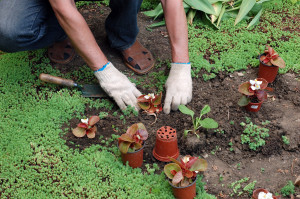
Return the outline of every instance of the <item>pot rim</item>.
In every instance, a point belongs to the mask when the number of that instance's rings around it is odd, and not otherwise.
[[[263,54],[260,54],[258,58],[259,62],[265,66],[270,67],[275,67],[273,68],[277,67],[279,67],[272,64],[271,66],[269,65],[267,65],[260,60],[260,58],[262,55],[266,55],[266,53],[261,53]]]
[[[170,178],[168,181],[170,185],[174,188],[181,189],[189,187],[195,184],[198,178],[198,175],[196,175],[196,177],[194,181],[190,184],[189,185],[184,187],[180,187],[174,186],[170,180]]]

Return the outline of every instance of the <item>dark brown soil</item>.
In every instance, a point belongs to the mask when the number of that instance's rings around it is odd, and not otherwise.
[[[181,155],[203,156],[208,162],[208,170],[204,172],[204,180],[207,184],[207,191],[221,198],[250,198],[245,194],[238,196],[228,196],[234,191],[228,186],[232,183],[245,177],[250,177],[249,182],[257,181],[255,188],[265,188],[274,193],[280,193],[280,189],[290,180],[294,181],[300,174],[300,158],[299,154],[300,140],[300,81],[296,79],[295,74],[278,75],[275,81],[269,85],[275,91],[269,94],[269,100],[263,103],[260,111],[256,113],[246,112],[244,108],[238,106],[237,101],[241,95],[237,91],[238,86],[243,82],[256,78],[258,68],[250,68],[244,73],[236,72],[232,74],[220,73],[214,80],[204,82],[202,78],[193,78],[193,101],[187,105],[198,115],[205,104],[211,106],[211,111],[207,116],[216,120],[219,124],[218,132],[211,130],[200,129],[199,138],[190,133],[186,138],[182,131],[193,128],[191,118],[177,111],[167,115],[160,112],[156,123],[151,125],[155,118],[140,112],[138,117],[127,117],[125,123],[112,115],[116,108],[105,118],[98,123],[98,132],[95,139],[81,138],[76,138],[71,134],[71,129],[76,127],[78,120],[74,119],[64,126],[70,129],[69,133],[64,136],[69,147],[83,149],[95,144],[102,144],[98,136],[102,135],[107,141],[113,133],[120,135],[126,131],[127,127],[137,122],[144,123],[150,135],[145,148],[144,155],[145,163],[157,163],[162,170],[165,163],[157,161],[151,154],[154,147],[156,131],[163,126],[171,126],[177,130],[179,150]],[[104,20],[109,12],[109,8],[103,7],[90,7],[79,10],[86,19],[100,46],[110,61],[122,71],[129,75],[133,73],[123,64],[119,53],[108,46],[105,35],[104,26]],[[156,28],[151,31],[146,30],[147,25],[152,23],[151,19],[139,13],[139,22],[140,32],[138,37],[139,41],[147,47],[158,60],[170,60],[170,51],[168,39],[165,35],[166,31],[165,27]],[[266,138],[266,145],[255,151],[250,150],[248,145],[241,144],[241,135],[244,129],[239,122],[245,122],[245,117],[249,117],[253,123],[258,125],[267,120],[271,122],[264,127],[269,129],[270,137]],[[63,73],[69,72],[80,67],[86,63],[78,56],[68,65],[53,65]],[[85,115],[98,115],[101,109],[91,109],[87,106]],[[284,144],[282,140],[283,134],[291,140],[289,145]],[[165,70],[166,75],[169,71],[164,67],[154,69],[153,71]],[[141,85],[137,87],[144,93],[149,92]],[[300,189],[296,188],[296,195],[300,195]],[[232,150],[230,150],[229,142],[233,143]]]

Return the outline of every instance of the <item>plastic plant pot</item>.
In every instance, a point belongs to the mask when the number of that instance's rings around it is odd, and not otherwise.
[[[164,162],[169,162],[172,161],[168,158],[171,157],[175,159],[179,156],[179,151],[177,141],[177,137],[176,130],[171,127],[167,126],[162,126],[157,132],[156,137],[156,141],[155,146],[153,150],[153,156],[158,160]]]
[[[272,83],[275,79],[277,75],[279,67],[277,66],[272,65],[270,66],[263,63],[260,58],[261,58],[262,55],[266,55],[265,54],[262,54],[259,56],[259,60],[260,62],[258,76],[259,78],[263,78],[267,81],[269,82],[267,83]]]
[[[133,168],[137,168],[142,166],[143,162],[143,155],[144,145],[143,143],[143,147],[138,150],[134,152],[128,152],[125,154],[121,153],[121,156],[123,164],[126,165],[126,162],[128,162],[128,165]]]
[[[196,195],[196,184],[197,176],[195,180],[194,181],[194,182],[187,186],[183,187],[177,187],[172,184],[170,180],[169,183],[172,187],[174,197],[178,199],[193,199]]]
[[[245,105],[246,110],[250,112],[258,112],[260,110],[261,106],[261,105],[263,102],[264,101],[259,101],[261,102],[255,103],[250,102],[246,107]]]

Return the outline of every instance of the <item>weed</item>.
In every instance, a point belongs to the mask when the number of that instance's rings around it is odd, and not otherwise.
[[[214,132],[222,134],[225,134],[225,131],[221,129],[217,129],[215,130],[214,131]]]
[[[108,112],[99,112],[99,116],[101,120],[102,119],[108,116]]]
[[[235,122],[232,120],[228,123],[230,123],[230,125],[234,125]]]
[[[250,195],[252,194],[255,187],[255,185],[257,182],[255,179],[254,181],[250,183],[243,188],[243,191],[248,192],[249,196]]]
[[[248,144],[250,149],[253,150],[258,150],[256,149],[262,146],[265,145],[265,141],[264,139],[269,136],[268,131],[269,133],[269,129],[260,127],[251,122],[247,124],[245,124],[245,128],[242,135],[241,136],[241,143],[244,144]]]
[[[236,166],[239,171],[241,168],[241,163],[237,163],[237,164]]]
[[[286,136],[282,136],[282,140],[284,144],[289,145],[290,143],[290,141],[288,137]]]
[[[230,186],[228,187],[232,188],[233,192],[239,196],[244,193],[242,192],[244,191],[240,191],[238,190],[242,188],[242,183],[244,183],[250,180],[248,179],[250,178],[246,177],[244,178],[243,178],[230,184]]]
[[[295,187],[292,181],[288,181],[287,183],[280,191],[283,196],[288,196],[295,193]]]
[[[265,168],[261,168],[261,173],[264,173],[265,172]]]

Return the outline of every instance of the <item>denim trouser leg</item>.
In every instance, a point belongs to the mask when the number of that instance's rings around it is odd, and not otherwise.
[[[137,24],[137,14],[140,8],[141,4],[143,0],[110,0],[110,4],[111,12],[107,18],[105,23],[106,31],[110,43],[112,48],[115,48],[119,50],[123,50],[128,48],[133,45],[136,39],[139,30]]]
[[[13,52],[29,50],[33,50],[46,47],[51,45],[57,41],[63,40],[66,36],[63,30],[60,26],[48,1],[46,0],[0,0],[0,50],[8,52]]]

